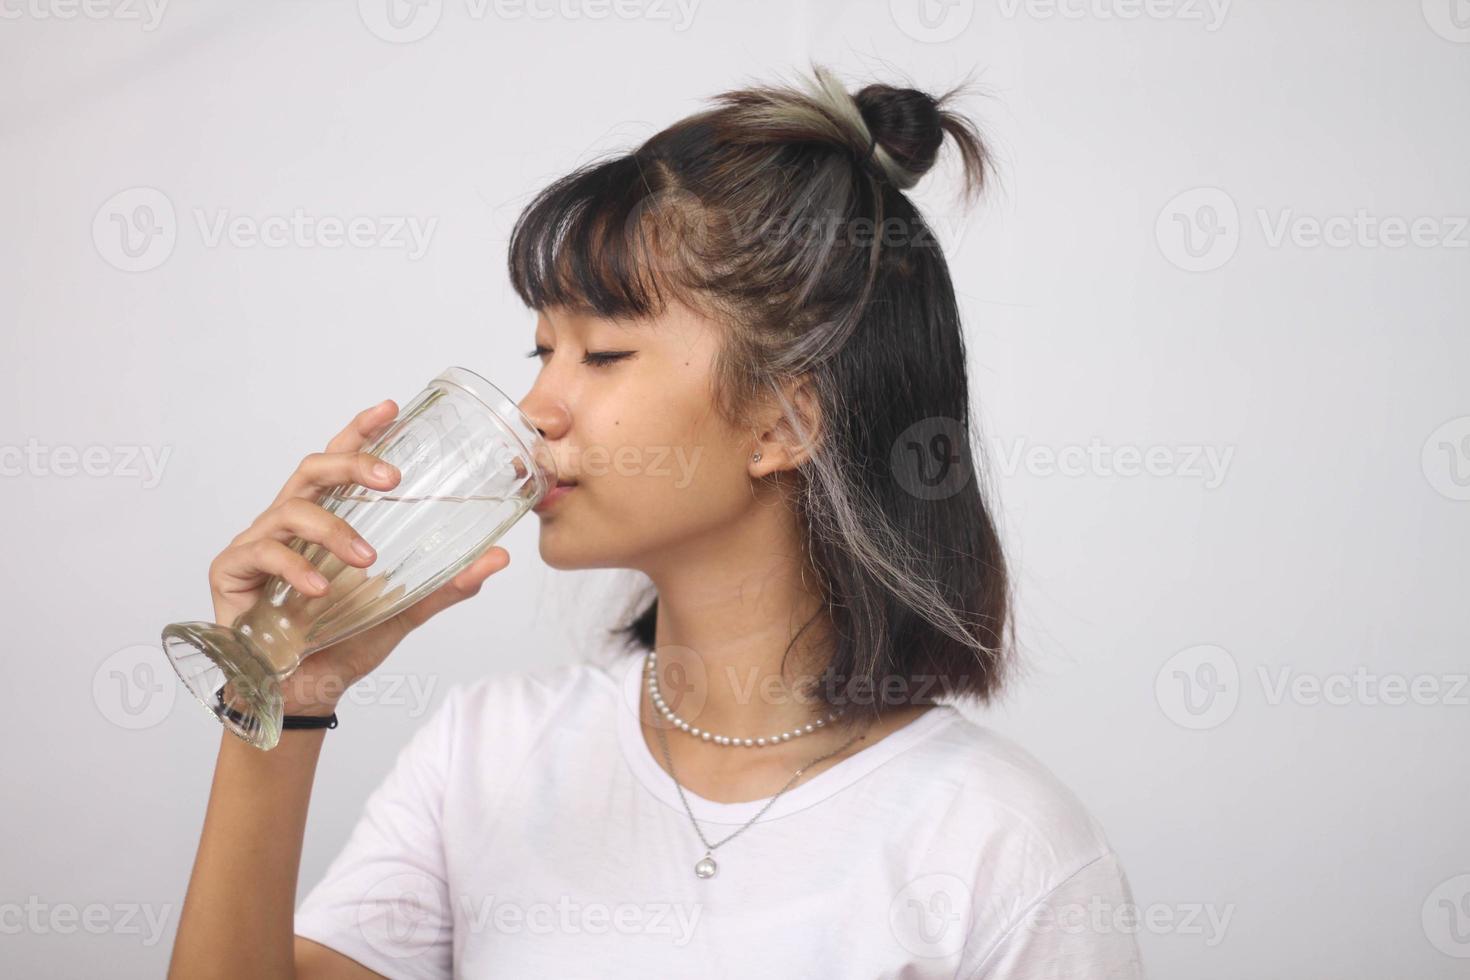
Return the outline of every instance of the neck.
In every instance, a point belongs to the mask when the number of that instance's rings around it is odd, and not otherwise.
[[[682,555],[670,564],[678,573],[649,572],[659,595],[655,636],[658,684],[666,704],[684,721],[719,735],[758,738],[803,726],[829,714],[810,682],[818,678],[830,655],[831,622],[810,569],[803,569],[799,542],[783,539],[784,548],[770,548],[773,530],[745,528],[739,540],[725,540],[701,549],[701,556]]]

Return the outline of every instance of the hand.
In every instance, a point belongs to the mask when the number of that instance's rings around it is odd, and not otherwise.
[[[306,596],[320,597],[329,590],[324,580],[314,579],[315,569],[307,559],[287,545],[294,536],[318,544],[349,565],[362,568],[372,564],[377,555],[347,522],[315,502],[327,489],[344,484],[356,484],[382,491],[396,486],[402,476],[397,469],[360,449],[396,418],[399,409],[391,399],[361,412],[328,443],[325,452],[309,454],[299,465],[270,506],[213,559],[208,572],[217,623],[229,625],[261,596],[263,585],[275,574]],[[509,564],[509,552],[494,546],[442,587],[386,621],[308,656],[282,686],[285,714],[330,714],[346,688],[375,669],[409,632],[441,611],[478,593],[485,580]]]

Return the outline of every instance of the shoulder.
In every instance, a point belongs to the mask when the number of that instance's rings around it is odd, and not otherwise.
[[[1095,862],[1112,856],[1112,850],[1103,828],[1076,793],[1038,759],[1014,741],[962,714],[931,740],[932,750],[943,754],[942,770],[951,776],[953,813],[968,827],[951,827],[965,838],[991,874],[1004,873],[1021,892],[1039,896]]]
[[[1072,916],[1100,907],[1110,915],[1132,907],[1132,887],[1102,827],[1077,794],[1038,759],[1014,741],[962,714],[930,741],[941,756],[937,769],[949,777],[940,843],[924,856],[928,866],[954,868],[954,873],[919,877],[909,886],[918,891],[943,891],[952,907],[968,908],[970,923],[960,975],[973,976],[983,962],[991,967],[984,975],[1018,975],[1077,956],[1080,962],[1118,964],[1108,975],[1137,977],[1137,952],[1130,935],[1047,931],[1048,918]]]
[[[440,721],[447,737],[456,743],[494,738],[504,746],[519,740],[535,739],[552,727],[573,719],[590,719],[614,710],[628,656],[614,657],[602,656],[560,664],[534,666],[485,676],[452,686],[445,694]]]

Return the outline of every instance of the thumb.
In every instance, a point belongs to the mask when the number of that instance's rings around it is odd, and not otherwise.
[[[503,548],[497,546],[491,548],[448,582],[412,606],[402,614],[411,627],[416,627],[445,609],[477,594],[485,581],[491,576],[507,567],[510,561],[509,553]]]

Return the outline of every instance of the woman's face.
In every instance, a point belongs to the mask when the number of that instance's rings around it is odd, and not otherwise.
[[[539,507],[541,557],[552,567],[562,569],[610,567],[648,571],[656,556],[704,537],[717,541],[753,502],[747,466],[755,444],[751,433],[736,432],[715,412],[712,373],[721,328],[681,305],[671,304],[667,312],[653,320],[615,322],[553,308],[539,315],[534,333],[541,369],[520,407],[543,434],[562,479],[576,481],[574,489]]]

